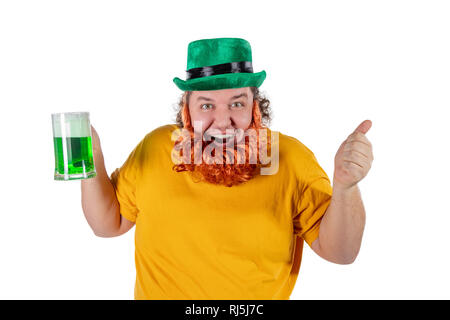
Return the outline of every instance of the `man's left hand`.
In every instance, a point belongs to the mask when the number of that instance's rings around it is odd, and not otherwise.
[[[335,168],[333,182],[333,187],[337,187],[343,189],[348,189],[352,187],[365,177],[370,169],[373,160],[372,145],[365,135],[372,126],[372,122],[369,120],[364,120],[348,137],[341,145],[338,150],[335,157]]]

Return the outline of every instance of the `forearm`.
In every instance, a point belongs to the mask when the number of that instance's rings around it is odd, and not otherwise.
[[[120,227],[120,211],[114,188],[108,176],[105,167],[102,152],[94,149],[94,159],[97,175],[93,178],[81,180],[81,194],[83,211],[89,225],[97,236],[106,237],[115,236]]]
[[[342,188],[334,184],[331,202],[320,224],[319,239],[320,250],[325,258],[336,263],[346,264],[351,263],[355,260],[360,248],[365,224],[365,211],[360,192],[357,184],[348,189]]]

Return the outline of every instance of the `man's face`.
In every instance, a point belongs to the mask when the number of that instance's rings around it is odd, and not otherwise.
[[[214,140],[214,143],[229,143],[233,140],[237,143],[243,138],[244,132],[250,125],[252,121],[253,99],[253,95],[249,87],[243,88],[227,89],[211,91],[193,91],[188,102],[191,122],[197,132],[202,134],[206,140]],[[201,122],[201,130],[195,125]]]
[[[259,173],[258,169],[262,164],[253,162],[259,153],[261,145],[265,145],[264,139],[260,139],[260,131],[262,127],[259,103],[254,97],[250,87],[208,91],[192,91],[189,98],[183,106],[181,117],[186,131],[175,142],[176,151],[181,155],[181,163],[176,164],[174,168],[177,172],[188,171],[200,174],[205,181],[216,184],[222,184],[229,187],[249,180]]]

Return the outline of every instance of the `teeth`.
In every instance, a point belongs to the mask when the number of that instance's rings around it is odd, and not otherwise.
[[[224,135],[218,134],[220,135],[212,135],[213,137],[221,139],[227,139],[234,136],[234,134],[228,134]]]

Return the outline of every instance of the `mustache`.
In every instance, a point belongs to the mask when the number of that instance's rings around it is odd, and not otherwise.
[[[199,165],[204,162],[209,165],[214,164],[222,165],[225,164],[237,165],[242,164],[259,164],[263,158],[266,164],[269,145],[268,133],[266,128],[258,129],[251,128],[244,131],[241,129],[235,134],[224,137],[211,135],[192,130],[182,129],[175,134],[173,140],[176,140],[172,154],[172,159],[175,164],[194,164]]]

